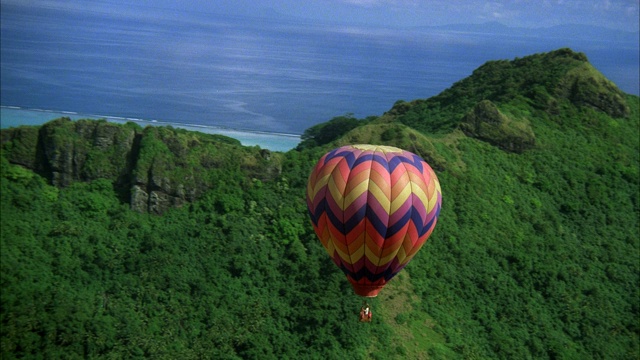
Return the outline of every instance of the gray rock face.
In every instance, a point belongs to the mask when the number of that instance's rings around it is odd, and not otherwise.
[[[46,124],[41,127],[38,136],[37,154],[34,167],[48,177],[53,185],[60,186],[68,186],[74,181],[83,181],[101,178],[118,177],[126,173],[129,169],[127,162],[133,149],[133,144],[135,133],[133,129],[112,124],[102,121],[81,121],[75,122],[62,118]]]

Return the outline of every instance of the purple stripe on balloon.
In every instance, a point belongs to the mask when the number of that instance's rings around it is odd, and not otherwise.
[[[413,205],[412,212],[416,212],[418,216],[422,219],[425,219],[427,214],[426,204],[424,204],[420,198],[414,193],[412,193],[410,197],[412,205]]]
[[[345,218],[350,218],[362,211],[362,207],[367,205],[367,193],[365,192],[359,196],[344,210],[344,214]]]
[[[372,213],[377,217],[382,224],[384,224],[384,230],[386,233],[386,229],[389,223],[389,214],[387,209],[383,207],[374,195],[370,193],[368,193],[365,203],[367,206],[367,218],[371,217]],[[384,232],[380,232],[380,235],[384,236],[385,234]],[[381,227],[380,231],[383,229]]]
[[[375,272],[370,270],[370,267],[373,266],[377,269],[379,268],[368,261],[366,261],[365,267],[358,271],[352,272],[348,271],[345,267],[341,267],[342,271],[347,275],[356,281],[360,283],[366,284],[367,282],[374,283],[382,279],[387,281],[394,277],[406,265],[400,265],[398,260],[395,258],[390,262],[389,266],[380,267],[380,272]]]
[[[394,213],[390,215],[389,222],[389,226],[393,225],[399,221],[400,221],[403,216],[410,210],[412,204],[410,200],[412,199],[408,198]]]
[[[356,273],[352,265],[342,260],[342,259],[338,253],[339,252],[334,252],[334,256],[332,258],[334,262],[344,273],[348,275],[349,274]]]
[[[368,257],[366,256],[366,252],[371,250],[365,249],[365,269],[371,274],[376,274],[377,264],[372,263]]]
[[[399,270],[399,263],[396,256],[390,262],[385,265],[381,266],[378,267],[374,273],[377,274],[383,274],[385,275],[385,279],[388,280],[396,274]]]
[[[365,262],[366,256],[363,256],[357,261],[353,264],[352,265],[353,273],[355,273],[359,271],[362,271],[365,265]]]

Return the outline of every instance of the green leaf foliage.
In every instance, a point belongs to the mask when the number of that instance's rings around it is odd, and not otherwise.
[[[623,94],[587,63],[584,55],[565,49],[509,61],[490,62],[434,98],[397,103],[386,114],[362,120],[342,116],[310,129],[300,148],[279,154],[241,146],[231,139],[170,128],[59,120],[39,127],[3,130],[0,170],[0,358],[317,359],[637,359],[640,355],[640,128],[639,97]],[[361,301],[316,239],[306,214],[305,193],[308,174],[319,157],[331,148],[353,142],[395,145],[422,155],[436,170],[443,189],[443,208],[434,233],[413,260],[371,303],[374,316],[373,323],[356,322]],[[132,210],[132,197],[121,193],[177,189],[193,195],[157,214]],[[76,173],[60,171],[69,159],[83,164]],[[110,136],[86,136],[86,130]],[[118,146],[131,138],[131,147]]]

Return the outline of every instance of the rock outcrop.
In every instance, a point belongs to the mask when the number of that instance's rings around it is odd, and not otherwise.
[[[625,98],[624,94],[618,87],[599,72],[588,63],[584,63],[583,65],[575,68],[568,72],[562,79],[556,91],[556,95],[561,98],[565,98],[575,105],[591,107],[615,118],[625,118],[629,116],[630,110]]]
[[[198,199],[208,190],[233,175],[237,178],[259,179],[265,181],[279,177],[281,170],[280,155],[263,149],[244,147],[237,140],[223,136],[206,134],[171,128],[150,126],[144,129],[133,123],[121,125],[101,120],[84,120],[72,121],[68,118],[61,118],[37,127],[23,127],[2,130],[0,139],[3,152],[8,161],[33,170],[49,180],[52,185],[64,187],[78,181],[90,181],[98,179],[110,179],[121,200],[128,202],[133,210],[160,214],[173,207],[178,207]]]
[[[136,130],[130,127],[122,126],[104,121],[82,121],[74,122],[67,118],[62,118],[43,125],[39,130],[34,169],[47,177],[54,186],[67,186],[76,181],[85,181],[101,178],[111,178],[115,180],[126,178],[131,168],[131,157]]]
[[[468,136],[474,137],[488,142],[505,150],[518,153],[522,152],[535,146],[535,135],[527,120],[516,120],[504,115],[490,100],[482,100],[463,118],[459,128]]]

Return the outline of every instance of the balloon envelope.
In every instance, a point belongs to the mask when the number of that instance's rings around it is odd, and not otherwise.
[[[420,157],[410,152],[393,147],[370,145],[349,145],[332,150],[323,156],[315,166],[309,178],[306,197],[309,214],[316,234],[335,264],[344,272],[357,294],[361,296],[373,297],[409,262],[431,234],[437,222],[442,200],[440,184],[432,168]]]

